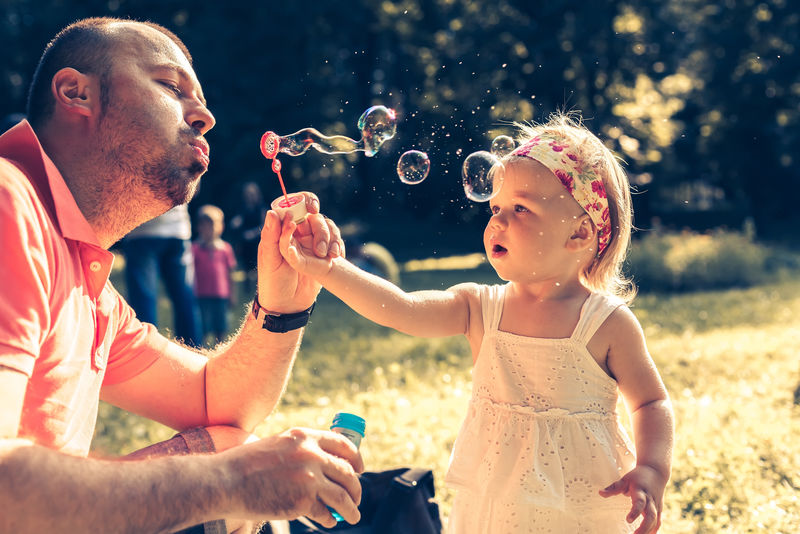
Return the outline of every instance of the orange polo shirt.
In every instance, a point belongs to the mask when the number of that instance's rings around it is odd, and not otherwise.
[[[45,153],[28,122],[24,120],[0,137],[0,313],[0,364],[29,376],[18,436],[31,439],[40,445],[77,455],[87,456],[95,426],[101,386],[123,382],[142,372],[161,355],[169,342],[151,324],[142,324],[108,279],[114,255],[101,247],[93,230],[81,212],[58,170]]]

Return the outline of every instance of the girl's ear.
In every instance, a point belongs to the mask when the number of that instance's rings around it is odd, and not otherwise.
[[[568,250],[575,251],[579,251],[596,246],[597,239],[596,228],[589,215],[584,213],[577,220],[573,232],[566,245]]]
[[[96,106],[99,106],[99,97],[96,93],[96,85],[92,84],[92,78],[73,68],[67,67],[59,70],[53,77],[51,87],[56,107],[68,113],[75,113],[85,116],[90,116]]]

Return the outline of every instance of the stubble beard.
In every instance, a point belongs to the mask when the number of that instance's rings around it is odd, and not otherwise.
[[[109,171],[105,180],[95,185],[103,191],[97,191],[97,198],[106,200],[96,203],[98,213],[93,214],[94,218],[110,222],[122,232],[120,237],[137,226],[167,211],[175,206],[187,203],[193,198],[199,185],[200,177],[205,171],[204,166],[195,160],[187,166],[181,166],[176,162],[179,158],[182,143],[176,142],[165,149],[163,143],[155,154],[133,148],[130,144],[122,144],[106,149],[104,157],[106,167]]]
[[[188,167],[182,167],[178,163],[186,157],[184,153],[189,140],[200,134],[190,129],[177,132],[177,140],[172,142],[153,143],[144,143],[150,132],[147,124],[136,120],[130,121],[130,117],[121,117],[128,122],[127,135],[122,138],[117,122],[121,119],[115,116],[109,105],[109,91],[106,83],[101,95],[103,102],[99,119],[105,135],[105,162],[112,171],[112,175],[120,186],[120,191],[124,196],[141,190],[142,186],[147,190],[154,202],[167,204],[165,211],[177,205],[188,203],[193,197],[198,189],[200,178],[207,169],[199,162],[194,159]]]
[[[168,154],[165,155],[154,161],[150,161],[142,163],[141,172],[142,182],[156,200],[168,203],[172,207],[189,202],[194,196],[198,188],[200,177],[205,171],[204,166],[196,161],[187,167],[181,167],[175,164]]]
[[[178,163],[186,158],[185,150],[181,153],[188,143],[181,140],[184,136],[181,132],[178,141],[170,144],[161,144],[153,143],[149,152],[147,147],[135,142],[126,142],[120,143],[106,151],[106,161],[109,166],[123,196],[138,194],[141,200],[149,197],[149,201],[165,207],[164,211],[180,204],[188,203],[193,197],[198,189],[200,178],[206,169],[199,161],[192,161],[188,166]]]

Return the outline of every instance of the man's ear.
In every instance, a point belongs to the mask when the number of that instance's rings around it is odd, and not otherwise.
[[[596,229],[589,215],[584,213],[577,220],[571,236],[566,245],[568,250],[577,251],[583,250],[595,246],[597,242]]]
[[[51,87],[55,102],[55,106],[69,113],[75,113],[85,116],[90,116],[100,104],[97,86],[92,83],[92,77],[84,74],[73,68],[67,67],[59,70],[53,77]]]

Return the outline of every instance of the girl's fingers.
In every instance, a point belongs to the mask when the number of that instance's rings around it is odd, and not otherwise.
[[[599,492],[602,497],[609,497],[611,496],[626,493],[628,484],[624,479],[620,479],[603,489]]]
[[[328,227],[330,238],[329,252],[332,257],[338,256],[345,257],[344,241],[341,236],[341,233],[337,225],[329,218],[325,218]]]
[[[643,508],[643,518],[642,522],[635,532],[634,534],[648,534],[656,532],[660,523],[653,499],[647,497],[646,502]]]
[[[295,245],[289,245],[286,251],[282,253],[286,261],[293,269],[298,270],[302,259]]]
[[[307,217],[306,222],[309,227],[312,240],[312,247],[315,254],[319,257],[326,257],[329,252],[329,248],[331,244],[331,230],[324,217],[319,214],[312,214]]]
[[[628,523],[632,523],[643,512],[648,501],[647,495],[642,490],[636,490],[631,493],[632,507],[626,519]]]

